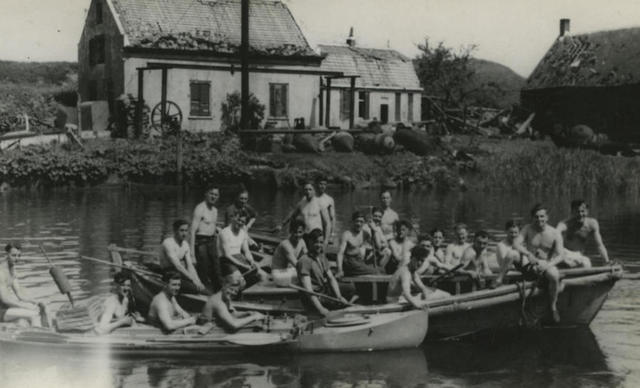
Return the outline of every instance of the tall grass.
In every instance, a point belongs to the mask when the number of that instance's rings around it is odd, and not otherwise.
[[[580,192],[628,192],[637,194],[640,190],[640,157],[632,158],[603,155],[595,151],[557,148],[553,145],[541,146],[522,147],[516,152],[495,153],[480,161],[480,172],[477,187],[486,190],[499,190],[520,191],[573,193]]]

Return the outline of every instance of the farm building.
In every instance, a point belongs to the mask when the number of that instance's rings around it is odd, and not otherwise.
[[[183,116],[182,127],[192,131],[215,131],[221,128],[221,106],[227,95],[241,90],[241,73],[239,48],[241,40],[241,1],[235,0],[92,0],[78,47],[79,77],[79,96],[84,105],[103,104],[113,113],[115,100],[122,95],[142,96],[144,102],[151,110],[160,104],[163,94],[180,108]],[[250,63],[249,80],[250,90],[265,107],[265,121],[272,121],[282,128],[293,124],[294,118],[302,118],[308,126],[318,126],[320,83],[319,76],[335,74],[321,68],[322,57],[311,48],[287,6],[280,1],[268,0],[251,0],[249,11],[249,53]]]
[[[344,77],[324,77],[323,113],[321,117],[326,121],[324,125],[345,128],[350,127],[350,118],[369,120],[376,119],[383,123],[394,122],[412,122],[421,120],[421,99],[422,89],[411,60],[393,49],[377,49],[357,47],[352,30],[345,46],[319,45],[319,51],[325,57],[321,67],[325,71],[343,73]],[[326,97],[327,87],[330,91],[330,102]],[[352,92],[355,98],[351,104]]]
[[[640,111],[637,106],[640,99],[640,28],[633,28],[605,31],[576,35],[570,34],[569,19],[561,19],[560,24],[560,35],[531,74],[521,92],[521,105],[537,113],[534,125],[538,130],[556,132],[580,124],[585,124],[597,132],[605,133],[614,141],[640,141]]]

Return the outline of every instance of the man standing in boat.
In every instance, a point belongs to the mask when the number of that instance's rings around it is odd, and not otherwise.
[[[342,307],[331,305],[329,300],[321,300],[316,294],[321,294],[336,298],[346,305],[348,302],[342,295],[337,282],[329,266],[329,262],[324,254],[324,245],[323,232],[319,229],[314,229],[307,235],[306,242],[309,252],[297,261],[297,272],[299,280],[303,288],[310,292],[301,299],[308,309],[316,311],[324,316],[328,315],[332,307]]]
[[[559,322],[560,318],[557,308],[557,303],[558,295],[561,290],[559,272],[556,265],[563,260],[563,256],[564,248],[561,234],[554,228],[548,224],[548,213],[546,207],[540,204],[536,204],[531,211],[532,223],[524,226],[521,232],[524,241],[525,247],[532,254],[527,258],[536,268],[537,273],[543,274],[548,283],[548,291],[550,298],[550,308],[555,322]]]
[[[329,220],[328,229],[329,227],[329,238],[331,239],[335,230],[336,215],[335,212],[335,203],[333,198],[326,193],[328,183],[328,179],[324,176],[320,176],[316,181],[316,185],[318,192],[318,199],[320,203],[322,209],[326,210]]]
[[[585,201],[581,200],[573,200],[571,203],[571,217],[560,222],[557,226],[557,230],[562,234],[565,248],[564,255],[564,259],[561,264],[568,267],[582,267],[587,268],[591,267],[591,262],[589,258],[585,256],[586,246],[589,238],[596,244],[597,248],[605,263],[609,263],[608,253],[601,235],[598,221],[594,218],[588,216],[589,212],[589,208]]]
[[[304,192],[304,196],[295,208],[277,229],[280,230],[289,222],[299,216],[305,224],[305,234],[309,234],[312,230],[317,229],[321,230],[323,233],[325,246],[328,242],[330,237],[330,221],[327,211],[322,206],[322,204],[316,195],[314,186],[311,182],[307,182],[303,187]]]
[[[220,194],[218,187],[211,186],[206,190],[204,200],[195,207],[192,220],[191,229],[191,245],[194,249],[195,258],[197,263],[196,268],[198,275],[203,283],[207,286],[220,285],[222,278],[220,274],[220,267],[216,244],[218,228],[217,227],[218,211],[215,205],[219,198]]]
[[[194,263],[189,244],[186,239],[189,235],[189,223],[185,220],[178,220],[173,223],[173,235],[165,239],[162,243],[160,254],[160,266],[165,270],[171,269],[176,271],[182,275],[183,279],[183,291],[187,293],[196,293],[205,292],[206,288],[201,281],[195,269]]]
[[[388,241],[394,238],[394,225],[400,220],[399,216],[391,207],[392,198],[391,194],[389,190],[384,190],[380,195],[382,215],[381,224],[382,231],[384,235],[386,240]]]
[[[196,323],[196,317],[189,315],[178,303],[176,298],[180,293],[182,277],[177,271],[169,270],[164,273],[163,278],[165,286],[152,300],[150,305],[147,319],[149,323],[156,325],[160,327],[167,332],[172,332],[176,330]]]
[[[10,243],[5,246],[6,257],[0,260],[0,322],[11,322],[23,320],[29,321],[30,325],[34,327],[38,327],[42,326],[42,317],[45,321],[51,327],[50,315],[45,304],[27,297],[22,290],[15,272],[15,266],[17,261],[21,255],[21,250],[19,245]]]

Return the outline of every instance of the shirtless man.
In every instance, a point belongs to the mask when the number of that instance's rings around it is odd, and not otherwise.
[[[462,266],[461,268],[461,272],[468,274],[482,286],[484,282],[483,277],[491,275],[492,273],[489,267],[487,259],[487,249],[489,240],[489,236],[487,232],[482,230],[475,233],[473,242],[464,252],[461,259]]]
[[[198,274],[202,282],[207,286],[221,283],[220,266],[217,251],[216,243],[218,210],[215,205],[219,198],[220,194],[218,187],[209,187],[205,193],[205,199],[195,207],[190,230],[191,230],[190,246],[194,247],[195,258],[197,263],[196,268]]]
[[[171,269],[180,273],[185,281],[183,285],[183,291],[187,293],[194,293],[205,292],[206,290],[197,273],[194,266],[194,262],[188,242],[186,240],[189,234],[189,223],[185,220],[178,220],[173,223],[173,236],[167,237],[162,243],[160,254],[160,265],[163,270]]]
[[[215,321],[221,327],[232,331],[236,331],[243,327],[248,325],[253,322],[263,320],[265,316],[258,312],[236,312],[231,306],[230,301],[237,296],[242,289],[243,285],[243,279],[241,274],[237,271],[225,276],[221,288],[209,297],[203,308],[200,319],[205,322]]]
[[[555,265],[563,260],[563,243],[561,234],[554,228],[547,224],[548,220],[547,208],[540,204],[536,204],[531,212],[533,219],[532,223],[527,225],[522,229],[521,233],[523,237],[525,248],[531,253],[528,259],[538,273],[544,275],[548,282],[548,290],[550,297],[550,308],[555,322],[559,322],[560,318],[557,308],[557,301],[559,292],[561,292],[559,273]]]
[[[570,267],[583,267],[587,268],[591,267],[591,261],[585,255],[586,247],[587,243],[590,238],[594,241],[605,263],[609,263],[608,253],[601,236],[598,221],[594,218],[588,216],[589,209],[587,204],[582,200],[575,200],[571,202],[571,216],[557,225],[557,230],[562,234],[565,247],[563,265]]]
[[[144,322],[143,318],[138,312],[134,310],[135,306],[132,300],[131,291],[131,275],[127,272],[122,271],[115,274],[114,279],[115,292],[110,295],[104,302],[104,310],[96,328],[97,334],[107,334],[120,327],[130,326],[135,324],[135,322]]]
[[[326,193],[328,182],[327,178],[321,175],[316,181],[318,199],[320,202],[322,208],[326,210],[329,218],[329,235],[331,239],[335,230],[335,224],[336,220],[334,199]]]
[[[388,241],[394,238],[394,224],[400,220],[398,215],[390,206],[392,201],[392,197],[390,191],[386,190],[380,194],[382,216],[381,223],[381,227],[386,240]]]
[[[242,209],[232,216],[230,225],[225,228],[219,233],[218,240],[218,255],[221,261],[221,271],[225,273],[232,273],[240,268],[247,270],[253,268],[257,269],[258,273],[261,278],[266,277],[266,275],[257,265],[249,248],[249,237],[245,228],[245,224],[248,216]]]
[[[375,258],[369,256],[372,254],[371,235],[366,231],[362,229],[365,223],[365,218],[363,214],[357,211],[352,214],[352,224],[351,229],[344,231],[340,241],[340,244],[337,255],[337,269],[336,278],[340,278],[344,275],[351,276],[356,276],[374,274],[380,273],[375,265]],[[371,258],[374,263],[373,267],[367,263]]]
[[[323,231],[325,246],[328,242],[330,237],[330,222],[328,213],[322,206],[322,204],[315,194],[315,190],[313,185],[310,181],[303,186],[304,196],[296,207],[282,223],[278,230],[282,229],[287,223],[299,216],[305,224],[305,233],[307,234],[316,229]]]
[[[384,268],[389,259],[391,252],[388,246],[388,242],[382,230],[382,225],[381,223],[383,215],[383,211],[379,208],[373,207],[371,211],[371,219],[363,226],[363,230],[371,236],[371,240],[376,258],[376,262],[379,267]]]
[[[43,302],[39,302],[26,296],[22,290],[15,272],[15,266],[17,261],[21,255],[20,245],[10,243],[5,246],[6,257],[0,260],[0,322],[11,322],[23,320],[27,320],[31,326],[36,327],[42,326],[42,316],[50,328],[52,327],[50,316],[47,307]]]
[[[418,242],[417,246],[421,246],[427,252],[427,256],[416,257],[423,263],[416,271],[417,274],[421,275],[426,273],[430,274],[434,274],[440,272],[445,272],[451,268],[447,265],[436,256],[436,250],[435,245],[431,236],[426,235],[422,235],[418,237]]]
[[[409,264],[398,268],[389,283],[387,294],[387,303],[396,303],[405,301],[411,304],[414,308],[419,309],[427,305],[428,300],[438,299],[450,296],[450,294],[439,289],[425,286],[422,281],[419,269],[424,266],[424,259],[430,255],[430,251],[422,246],[418,245],[411,250],[411,256]],[[421,295],[412,295],[412,286],[420,290]]]
[[[394,223],[395,237],[389,241],[389,248],[391,252],[391,256],[388,263],[381,263],[384,267],[387,274],[394,274],[398,268],[409,263],[411,256],[411,250],[414,246],[414,244],[409,238],[409,233],[411,229],[411,224],[403,219]]]
[[[442,263],[446,265],[446,245],[444,245],[444,233],[441,229],[435,228],[430,233],[432,240],[434,248],[434,256]]]
[[[452,268],[456,266],[461,263],[462,257],[464,253],[470,245],[467,240],[468,236],[468,230],[466,224],[460,223],[454,226],[455,241],[448,245],[445,251],[445,263]]]
[[[513,265],[516,270],[520,271],[525,279],[530,280],[536,279],[538,275],[529,260],[529,257],[534,256],[523,246],[523,238],[521,234],[520,225],[516,220],[509,220],[505,225],[506,236],[504,240],[500,241],[497,245],[496,257],[500,268],[498,276],[496,279],[496,286],[501,285],[507,272]]]
[[[324,245],[323,232],[319,229],[313,229],[306,237],[306,242],[309,252],[300,259],[297,263],[297,272],[300,283],[305,290],[313,292],[335,297],[346,305],[347,301],[342,295],[337,282],[329,266],[329,262],[324,254]],[[324,316],[328,315],[331,307],[343,307],[341,306],[332,306],[331,302],[324,300],[314,295],[306,294],[302,299],[303,303],[307,309],[317,312]]]
[[[305,229],[305,225],[300,219],[294,219],[290,224],[290,233],[289,237],[281,242],[276,248],[273,254],[272,261],[272,275],[276,284],[281,285],[286,285],[290,284],[292,280],[297,278],[295,269],[298,261],[301,257],[307,253],[307,248],[303,238]]]
[[[149,323],[157,325],[167,332],[172,332],[178,329],[196,324],[196,317],[191,316],[184,310],[179,305],[176,299],[180,292],[182,275],[176,271],[170,270],[163,275],[163,279],[165,286],[152,300],[150,305],[147,319]]]

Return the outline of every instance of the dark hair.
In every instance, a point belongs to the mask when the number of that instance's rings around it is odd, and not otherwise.
[[[180,273],[175,270],[171,269],[169,269],[164,272],[162,277],[163,281],[163,282],[167,283],[172,280],[181,280],[182,278],[180,274]]]
[[[365,218],[364,214],[363,213],[359,211],[356,211],[352,213],[352,215],[351,220],[354,221],[359,218]]]
[[[438,232],[440,232],[444,237],[444,231],[442,229],[438,228],[435,228],[433,229],[428,233],[432,236],[436,234]]]
[[[547,211],[547,207],[540,203],[536,203],[532,208],[530,212],[531,217],[535,216],[536,213],[541,210],[545,210],[546,213]]]
[[[5,247],[5,252],[8,253],[13,249],[21,250],[21,246],[19,243],[15,243],[11,242],[13,243],[8,243]]]
[[[216,185],[211,184],[206,187],[205,194],[212,190],[218,190],[219,192],[219,187]]]
[[[390,196],[391,194],[390,190],[386,189],[384,191],[383,189],[380,193],[380,198],[383,194],[388,193]]]
[[[189,225],[189,223],[187,220],[183,219],[179,219],[173,222],[173,229],[174,231],[178,231],[181,226],[184,225]]]
[[[488,232],[484,230],[480,230],[475,233],[474,239],[479,238],[489,238],[489,236]]]
[[[327,176],[323,175],[318,175],[315,180],[316,184],[320,184],[318,183],[325,181],[323,182],[328,182],[328,180]]]
[[[319,237],[323,237],[323,233],[321,229],[317,228],[309,232],[305,237],[305,242],[309,250],[313,244]]]
[[[248,212],[244,209],[239,209],[241,210],[238,210],[233,214],[232,218],[237,218],[244,217],[246,220],[249,216]]]
[[[124,282],[128,280],[133,280],[129,271],[119,271],[121,272],[117,272],[114,276],[114,282],[120,285],[124,284]]]
[[[411,249],[411,258],[413,259],[417,259],[421,260],[427,257],[430,253],[430,251],[426,248],[421,246],[421,245],[417,245]]]
[[[505,223],[505,230],[512,229],[510,228],[516,227],[521,228],[520,222],[514,219],[511,219]]]
[[[289,232],[292,233],[296,232],[298,229],[298,228],[302,227],[304,230],[306,227],[306,225],[304,221],[298,218],[295,218],[290,222],[289,227]]]
[[[418,242],[427,241],[433,242],[432,241],[432,237],[429,235],[427,234],[423,234],[418,237]]]
[[[236,196],[237,198],[241,195],[246,193],[248,196],[249,192],[246,188],[243,188],[239,191],[238,192]]]
[[[463,229],[468,230],[468,226],[464,223],[456,223],[453,228],[454,231],[457,231],[459,229]]]
[[[382,209],[378,207],[372,207],[370,212],[372,215],[377,212],[382,213],[383,213]]]
[[[408,221],[404,220],[397,220],[393,225],[394,231],[398,230],[403,226],[407,227],[407,229],[411,230],[412,228],[411,224]]]
[[[587,208],[588,210],[588,205],[584,200],[580,199],[576,199],[571,201],[570,207],[572,211],[577,210],[580,206],[585,205]]]

